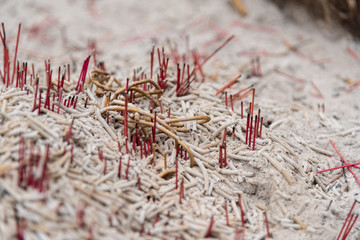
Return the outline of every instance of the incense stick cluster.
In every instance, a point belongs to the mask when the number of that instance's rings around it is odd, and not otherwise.
[[[30,189],[37,189],[41,195],[41,199],[45,202],[55,197],[58,206],[52,218],[62,222],[68,216],[63,204],[69,204],[65,197],[53,192],[64,181],[83,197],[73,199],[70,204],[75,210],[75,225],[89,232],[89,237],[93,237],[96,226],[88,213],[94,207],[91,195],[105,204],[114,204],[120,207],[112,213],[106,213],[109,222],[113,225],[115,216],[125,213],[121,206],[135,203],[124,193],[135,189],[122,187],[120,192],[112,196],[99,189],[92,195],[88,187],[94,184],[99,186],[112,178],[113,184],[136,187],[138,194],[151,196],[158,201],[160,199],[158,181],[168,184],[174,182],[174,188],[179,190],[179,204],[188,204],[185,191],[189,184],[194,186],[193,178],[184,172],[185,164],[189,159],[189,167],[204,166],[201,162],[196,162],[193,151],[189,146],[191,137],[189,127],[193,121],[198,126],[209,123],[210,117],[204,114],[183,117],[177,110],[172,110],[168,100],[164,105],[163,98],[166,91],[172,92],[167,87],[168,80],[169,58],[162,47],[161,54],[158,48],[159,65],[156,82],[144,72],[140,74],[135,70],[131,80],[127,79],[125,84],[107,72],[103,64],[97,66],[95,50],[93,56],[96,68],[90,71],[87,81],[86,77],[90,62],[90,56],[85,59],[77,82],[70,75],[70,66],[58,67],[57,77],[54,76],[50,60],[45,60],[45,70],[36,72],[33,64],[29,78],[27,64],[23,64],[23,70],[19,70],[15,87],[20,88],[19,92],[15,92],[11,81],[2,82],[9,89],[5,92],[3,100],[16,100],[30,123],[20,122],[16,110],[11,117],[5,112],[11,112],[13,101],[6,101],[2,108],[6,110],[1,114],[7,125],[1,130],[4,135],[15,137],[19,145],[16,162],[17,174],[17,184],[22,190],[11,191],[12,196],[18,199],[23,193],[36,194]],[[184,65],[181,77],[176,80],[178,88],[175,93],[176,98],[190,93],[189,77],[194,76],[191,81],[196,81],[195,72],[201,72],[200,57],[194,49],[192,53],[196,67],[189,73],[190,65]],[[27,219],[25,212],[28,205],[24,206],[17,204],[15,208],[18,239],[24,239],[28,234],[28,226],[24,226],[21,219]],[[155,171],[160,171],[156,180],[149,180],[138,172],[139,166],[142,172],[149,167]],[[96,144],[96,150],[88,143],[93,141],[98,137],[109,143],[106,147]],[[117,146],[116,158],[108,153],[114,151],[107,139],[108,136]],[[85,185],[80,184],[82,178],[87,178],[84,173],[92,175],[97,180],[85,180]],[[154,47],[151,56],[150,76],[154,75],[153,68]],[[227,204],[225,205],[227,226],[231,229]],[[227,168],[226,143],[224,138],[225,157],[224,168]],[[97,127],[103,128],[105,132],[100,135],[96,132]],[[89,153],[84,152],[81,146],[88,145]],[[7,70],[2,78],[4,80],[10,78]],[[210,228],[211,235],[218,234],[216,229]],[[11,169],[13,165],[5,164],[2,168]],[[6,185],[12,186],[12,181],[4,181]],[[144,231],[135,227],[136,231],[140,234]],[[157,219],[167,216],[156,214]],[[185,78],[185,66],[189,70]],[[82,164],[82,158],[86,159],[87,163]],[[168,110],[165,116],[163,107]],[[55,123],[63,124],[60,128]],[[159,221],[155,219],[153,226]],[[15,133],[10,132],[15,127]],[[162,158],[163,164],[158,164]],[[70,177],[75,182],[69,182]],[[150,213],[146,218],[152,218]],[[6,122],[12,117],[13,121]],[[212,56],[220,49],[216,49]],[[175,180],[171,177],[175,173]],[[187,139],[187,144],[182,138]],[[189,194],[193,192],[191,187]],[[175,71],[179,73],[179,68]]]
[[[274,122],[268,129],[263,123],[263,116],[276,106],[255,103],[255,87],[258,95],[262,90],[258,84],[267,77],[268,72],[261,73],[260,57],[251,58],[245,68],[229,77],[230,81],[221,87],[208,81],[209,74],[204,66],[221,49],[236,37],[221,35],[210,54],[200,54],[197,48],[190,50],[187,37],[186,52],[180,55],[176,46],[170,46],[170,52],[167,48],[152,46],[149,67],[140,67],[124,78],[118,78],[105,68],[105,63],[98,60],[95,42],[90,42],[88,47],[92,54],[84,60],[80,72],[70,75],[70,65],[62,66],[53,71],[50,60],[45,60],[45,68],[16,61],[11,65],[4,27],[1,36],[4,48],[4,64],[0,76],[1,81],[0,144],[0,170],[1,226],[4,230],[4,239],[55,238],[60,235],[70,239],[135,238],[194,239],[208,237],[223,239],[253,239],[276,238],[280,230],[317,232],[322,224],[314,224],[304,217],[303,212],[313,212],[308,203],[294,196],[303,191],[316,204],[324,204],[332,187],[321,183],[331,177],[325,171],[335,170],[352,173],[357,181],[354,170],[358,164],[344,160],[331,140],[330,142],[339,154],[341,165],[325,170],[321,155],[332,155],[330,151],[306,142],[298,136],[273,131],[284,119]],[[339,234],[339,240],[348,237],[358,218],[352,207]],[[325,208],[319,207],[317,217]],[[106,62],[109,69],[114,64]],[[310,159],[304,161],[303,153]]]
[[[45,157],[43,161],[39,161],[41,160],[39,149],[35,155],[34,151],[34,147],[32,145],[28,150],[24,138],[20,137],[19,150],[19,157],[18,180],[18,185],[26,189],[26,188],[30,187],[36,189],[41,192],[48,190],[49,186],[48,187],[49,181],[49,174],[47,170],[47,166],[49,161],[49,146],[46,147],[45,153]],[[27,158],[26,156],[30,156]]]
[[[7,38],[5,30],[5,26],[3,22],[2,25],[2,34],[0,30],[0,36],[3,46],[3,71],[4,72],[0,71],[0,77],[3,83],[4,84],[8,87],[14,83],[15,72],[17,69],[16,86],[16,87],[20,86],[22,90],[24,84],[26,84],[26,73],[27,63],[23,63],[22,66],[26,68],[20,71],[19,67],[20,63],[16,61],[17,59],[18,44],[19,42],[21,28],[21,24],[19,24],[17,36],[16,40],[16,44],[14,54],[14,58],[13,62],[12,73],[11,74],[10,65],[11,65],[10,61],[10,57],[9,48],[7,42]],[[25,75],[24,77],[24,73],[25,71]]]
[[[357,202],[356,200],[355,200],[346,218],[344,223],[336,240],[342,239],[340,240],[346,240],[349,234],[352,229],[358,218],[359,214],[357,214],[353,213],[354,208]]]

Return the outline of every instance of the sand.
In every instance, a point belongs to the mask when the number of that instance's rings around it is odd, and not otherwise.
[[[55,99],[55,112],[42,108],[41,114],[33,110],[35,85],[27,84],[28,93],[20,88],[0,86],[1,125],[0,132],[0,239],[16,239],[17,225],[24,233],[25,239],[173,239],[177,238],[196,239],[206,237],[212,217],[211,237],[215,239],[263,239],[267,237],[264,216],[266,211],[272,239],[336,239],[354,201],[359,199],[359,184],[350,172],[327,185],[342,169],[317,174],[316,171],[342,165],[340,159],[330,141],[331,140],[348,163],[359,162],[359,88],[354,85],[360,78],[359,64],[360,44],[343,30],[309,18],[302,10],[287,9],[283,12],[267,0],[245,1],[249,14],[243,18],[230,3],[212,0],[206,2],[180,1],[34,1],[27,3],[16,1],[4,1],[0,10],[0,21],[5,23],[11,58],[14,50],[18,23],[22,23],[18,55],[18,60],[33,63],[41,85],[46,90],[44,60],[50,59],[56,80],[58,66],[71,65],[71,82],[65,82],[64,100],[78,95],[76,108],[62,107],[57,115],[57,99]],[[96,46],[96,61],[104,61],[106,70],[125,87],[128,76],[132,81],[134,69],[150,75],[150,53],[154,44],[170,56],[167,87],[159,100],[162,104],[164,114],[156,107],[158,126],[167,126],[160,120],[168,121],[167,110],[171,108],[171,119],[198,116],[209,118],[210,122],[200,123],[192,120],[179,127],[188,131],[174,134],[194,153],[195,166],[191,167],[190,159],[177,158],[174,138],[157,128],[156,141],[160,150],[155,151],[154,164],[150,163],[154,155],[140,156],[140,145],[136,149],[135,154],[126,154],[123,124],[119,112],[106,107],[105,96],[95,96],[96,85],[85,85],[87,90],[77,95],[75,88],[78,81],[83,62]],[[202,67],[206,80],[200,85],[201,74],[197,71],[198,81],[193,83],[185,96],[176,97],[176,65],[169,46],[177,45],[179,54],[186,54],[187,63],[194,64],[189,50],[197,49],[202,60],[232,35],[236,36]],[[227,90],[228,96],[250,86],[255,87],[254,117],[259,109],[264,120],[261,138],[257,139],[254,151],[245,144],[246,118],[251,95],[234,103],[234,110],[225,106],[224,93],[215,96],[215,92],[241,73],[240,80]],[[44,191],[18,184],[21,165],[21,138],[26,142],[25,160],[32,152],[40,154],[37,176],[41,176],[41,168],[44,164],[48,145],[50,146]],[[215,132],[225,126],[228,134],[226,140],[228,167],[220,168],[218,159],[224,131]],[[178,160],[178,189],[175,189],[175,176],[164,179],[159,175],[165,170],[163,152],[167,157],[167,169],[175,169]],[[151,102],[145,98],[137,99],[131,107],[145,111],[139,115],[150,117]],[[258,58],[261,63],[261,76],[252,72],[251,61]],[[359,225],[357,221],[347,239],[359,239]],[[245,221],[245,230],[242,226],[238,195],[241,195]],[[110,106],[125,106],[120,96],[116,102],[111,97]],[[181,180],[184,180],[184,197],[179,204]],[[95,66],[91,57],[86,82]],[[73,127],[68,144],[66,138],[73,118]],[[244,107],[244,118],[241,118],[241,100]],[[117,176],[121,158],[121,179]],[[355,176],[359,176],[359,170],[352,167]],[[155,73],[159,64],[155,54]],[[109,113],[109,124],[106,123],[107,108]],[[353,210],[359,214],[359,203]],[[105,160],[100,159],[99,148]],[[114,82],[112,88],[120,88]],[[128,117],[135,120],[135,114]],[[225,205],[228,212],[227,223]]]

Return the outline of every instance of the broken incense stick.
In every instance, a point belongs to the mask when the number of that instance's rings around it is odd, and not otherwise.
[[[285,178],[287,182],[291,185],[293,182],[289,174],[280,166],[279,162],[278,162],[267,154],[268,153],[263,152],[262,155],[273,165],[275,169],[279,171]]]

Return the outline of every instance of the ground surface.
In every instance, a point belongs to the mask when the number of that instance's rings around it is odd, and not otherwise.
[[[132,78],[134,69],[149,75],[151,46],[163,47],[170,57],[167,89],[160,100],[165,111],[171,108],[172,117],[208,116],[211,120],[205,124],[184,123],[190,133],[177,133],[178,137],[192,149],[197,167],[190,168],[188,160],[179,160],[179,178],[185,181],[185,199],[179,204],[179,189],[175,189],[175,177],[165,180],[158,176],[164,170],[162,154],[156,153],[155,166],[150,164],[153,155],[140,159],[139,146],[134,156],[126,154],[123,135],[123,122],[115,120],[119,112],[110,111],[109,131],[100,118],[106,119],[105,97],[94,97],[95,85],[79,95],[77,109],[63,107],[59,115],[45,110],[39,115],[33,110],[34,86],[29,86],[29,94],[0,85],[1,116],[0,183],[0,239],[16,239],[16,219],[26,239],[111,239],[168,238],[182,237],[188,239],[205,237],[212,215],[215,221],[210,237],[225,239],[241,239],[241,216],[238,204],[238,195],[242,195],[242,204],[246,220],[245,239],[260,239],[266,237],[263,211],[267,212],[270,230],[273,239],[335,239],[355,199],[360,200],[358,195],[360,186],[350,172],[346,173],[348,190],[343,176],[327,185],[341,170],[315,174],[316,171],[342,165],[339,157],[330,142],[331,139],[347,162],[357,162],[360,150],[359,87],[352,85],[360,80],[360,58],[360,44],[340,29],[327,27],[325,23],[312,21],[304,13],[289,9],[282,13],[268,1],[244,1],[250,13],[243,18],[231,3],[215,1],[34,1],[26,3],[18,1],[2,1],[0,11],[0,21],[4,22],[12,57],[15,44],[18,22],[22,23],[18,55],[18,60],[33,63],[45,90],[44,60],[49,59],[56,76],[58,66],[71,63],[71,84],[65,84],[69,91],[63,99],[73,96],[83,62],[96,45],[96,61],[104,61],[106,69],[124,86],[127,77]],[[251,99],[251,95],[234,103],[234,111],[225,108],[224,93],[215,96],[216,91],[241,73],[243,77],[227,91],[229,95],[251,86],[256,88],[254,116],[260,108],[264,121],[263,134],[254,151],[245,145],[246,118],[241,119],[240,101],[243,101],[245,116]],[[177,45],[179,53],[185,54],[188,63],[192,63],[190,49],[197,49],[202,60],[232,35],[236,36],[201,68],[205,75],[204,83],[195,82],[185,97],[175,97],[176,67],[169,45]],[[48,175],[49,189],[41,194],[37,189],[18,187],[21,152],[20,135],[25,139],[27,160],[31,147],[41,155],[40,170],[46,155],[46,145],[50,144]],[[174,169],[176,154],[173,140],[158,130],[156,142],[168,158],[168,168]],[[222,135],[213,133],[226,124],[229,135],[226,140],[229,165],[224,169],[219,169],[218,158]],[[260,57],[262,76],[252,76],[251,60]],[[151,105],[147,100],[139,100],[133,105],[149,113]],[[347,239],[360,238],[358,221]],[[70,123],[74,118],[73,131],[68,144],[65,139]],[[122,178],[118,180],[118,165],[121,157]],[[99,159],[98,148],[103,151],[106,164]],[[129,180],[124,179],[129,158]],[[229,227],[225,215],[225,201],[229,216]],[[280,172],[273,167],[274,159],[280,166]],[[354,174],[360,177],[360,170],[352,167]],[[90,95],[89,105],[85,109],[84,101]],[[91,57],[89,71],[95,66]],[[74,163],[70,162],[72,145]],[[230,137],[235,125],[235,138]],[[118,141],[123,149],[118,151]],[[185,46],[188,37],[189,49]],[[358,203],[354,211],[359,212]],[[154,110],[160,115],[160,108]]]

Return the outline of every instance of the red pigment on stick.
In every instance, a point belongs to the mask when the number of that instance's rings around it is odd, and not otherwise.
[[[152,131],[153,139],[153,143],[155,143],[155,137],[156,131],[157,115],[155,111],[154,116],[154,122]]]
[[[202,66],[203,65],[213,56],[222,48],[235,37],[235,35],[231,35],[228,39],[225,40],[223,44],[218,47],[215,51],[206,58],[203,61],[200,65]]]
[[[346,233],[345,231],[344,239],[346,239],[354,225],[357,220],[359,215],[356,215],[356,216],[351,225],[349,223],[350,226],[348,230],[347,231]]]
[[[141,141],[142,140],[139,140],[140,150],[140,158],[143,159],[143,147]]]
[[[255,117],[255,123],[253,124],[255,124],[254,128],[253,143],[253,149],[252,149],[254,152],[255,148],[255,142],[257,134],[257,121],[258,123],[257,118],[257,114]]]
[[[253,116],[254,104],[255,90],[255,88],[253,88],[252,91],[252,105],[251,112],[251,116]]]
[[[344,225],[343,225],[339,234],[336,240],[339,240],[340,236],[341,236],[345,226],[354,208],[356,204],[356,200],[355,200],[345,220]]]
[[[269,229],[268,221],[267,214],[268,213],[264,212],[265,221],[267,233],[267,237],[270,238],[271,238],[271,237]]]
[[[205,236],[205,238],[207,238],[211,236],[211,232],[214,221],[213,217],[212,215],[210,221],[209,226],[207,232]]]
[[[178,187],[178,158],[175,159],[176,163],[175,163],[176,165],[175,178],[176,176],[175,181],[175,189],[179,188]]]
[[[73,119],[69,126],[69,128],[68,132],[66,136],[66,141],[68,144],[71,136],[72,128],[74,121],[74,119]]]
[[[230,95],[230,102],[232,111],[234,111],[233,102],[233,97],[234,96]]]
[[[76,109],[76,106],[78,98],[77,95],[74,102],[74,104],[73,108]],[[110,117],[108,115],[108,111],[107,114],[107,118]],[[107,120],[108,120],[109,119],[107,119]]]
[[[250,115],[248,112],[247,118],[246,133],[245,144],[247,144],[248,140],[248,133],[249,125]]]
[[[13,70],[12,81],[11,81],[12,83],[14,79],[15,69],[16,60],[17,56],[18,46],[20,35],[21,28],[21,24],[19,24],[17,38],[16,42],[15,51],[13,66]]]
[[[248,146],[250,147],[251,146],[251,142],[252,130],[253,118],[251,115],[250,119],[250,123],[249,136],[249,141]]]
[[[256,130],[257,134],[257,137],[259,137],[259,133],[258,128],[259,130],[260,123],[261,109],[258,110],[257,126]]]
[[[261,117],[261,121],[260,128],[259,138],[261,138],[262,134],[263,118],[264,117]]]
[[[38,115],[40,115],[41,111],[41,89],[39,92],[39,101],[38,106],[39,104],[38,109]]]
[[[229,88],[234,84],[238,81],[237,80],[241,77],[241,74],[237,76],[236,75],[235,79],[232,80],[227,84],[216,92],[215,96],[216,96],[221,93],[228,88]]]
[[[224,166],[226,169],[227,165],[227,148],[226,150],[227,147],[225,142],[224,147]]]
[[[320,170],[315,173],[320,173],[328,171],[330,171],[338,169],[348,167],[355,166],[359,164],[360,164],[360,161],[357,161],[359,162],[349,164],[345,164],[340,166],[328,169]]]
[[[342,159],[343,163],[348,164],[340,153],[338,149],[336,147],[332,141],[333,140],[329,140],[332,145],[340,157]],[[350,167],[348,167],[348,169],[352,174],[358,183],[359,185],[360,183],[360,181],[359,180]]]
[[[228,103],[227,92],[225,92],[225,105],[227,109],[228,107]]]
[[[73,151],[74,147],[72,143],[71,148],[71,150],[70,153],[71,151],[70,164],[74,163],[73,162]]]
[[[223,167],[222,152],[222,147],[220,144],[219,149],[219,163],[221,169]]]
[[[245,227],[245,223],[243,210],[242,208],[241,195],[239,195],[238,198],[238,202],[240,210],[241,216],[242,226],[244,230]]]
[[[127,181],[128,179],[128,174],[130,163],[130,157],[128,157],[128,160],[126,172],[126,177],[125,175]]]

